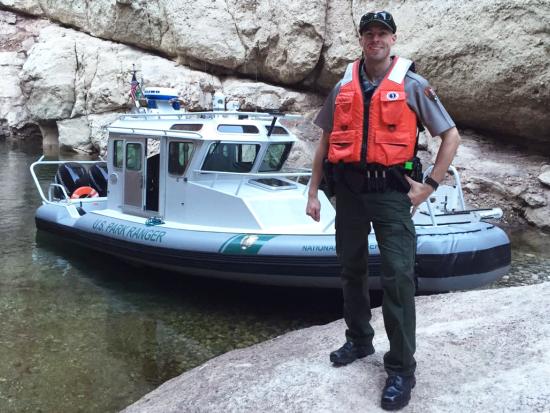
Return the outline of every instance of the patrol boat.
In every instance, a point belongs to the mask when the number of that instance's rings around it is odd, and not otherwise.
[[[317,223],[305,214],[310,170],[283,168],[297,138],[279,120],[292,116],[269,113],[240,112],[235,105],[228,108],[222,95],[216,93],[212,112],[189,112],[182,108],[181,101],[172,89],[149,88],[144,91],[147,107],[140,107],[137,112],[122,116],[108,127],[108,155],[106,161],[71,162],[38,160],[29,168],[43,202],[36,212],[37,228],[77,242],[84,247],[149,266],[194,275],[273,285],[319,287],[340,287],[339,266],[336,258],[334,232],[335,211],[328,198],[320,190],[321,220]],[[414,216],[417,235],[416,281],[419,293],[475,288],[493,282],[509,271],[511,258],[509,239],[504,231],[486,219],[502,216],[501,209],[473,210],[466,208],[457,171],[450,167],[454,184],[441,186],[419,209]],[[380,289],[380,258],[375,235],[369,235],[369,267],[371,288]],[[37,176],[37,169],[54,164],[59,165],[53,181],[41,182]]]

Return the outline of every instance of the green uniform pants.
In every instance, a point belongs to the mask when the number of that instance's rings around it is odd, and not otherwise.
[[[405,193],[394,191],[379,193],[354,193],[345,182],[338,182],[336,186],[336,250],[342,269],[341,275],[344,300],[344,317],[347,325],[346,336],[347,340],[359,344],[371,344],[374,332],[370,324],[371,314],[368,284],[368,236],[372,222],[381,256],[381,282],[384,294],[382,308],[385,327],[391,348],[384,356],[384,365],[388,374],[413,375],[417,363],[414,358],[415,346],[415,293],[414,270],[416,247],[415,232],[410,213],[411,202]]]

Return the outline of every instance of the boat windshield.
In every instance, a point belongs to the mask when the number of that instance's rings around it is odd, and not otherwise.
[[[290,152],[292,145],[289,141],[285,143],[276,143],[270,144],[263,159],[260,167],[258,172],[273,172],[281,170]]]
[[[245,173],[250,172],[255,161],[260,148],[260,144],[247,144],[220,142],[215,142],[210,147],[207,155],[202,167],[202,170],[210,171],[231,172]]]

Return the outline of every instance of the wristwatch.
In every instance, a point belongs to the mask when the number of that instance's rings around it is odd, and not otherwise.
[[[438,189],[439,183],[429,176],[425,178],[424,183],[430,185],[434,190],[435,191]]]

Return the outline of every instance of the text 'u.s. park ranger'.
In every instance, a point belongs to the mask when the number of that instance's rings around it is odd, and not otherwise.
[[[372,223],[380,251],[383,294],[383,316],[390,349],[384,356],[384,366],[388,376],[382,393],[381,406],[387,410],[397,410],[408,404],[415,381],[415,292],[414,269],[416,246],[415,231],[410,210],[425,201],[443,179],[459,145],[460,137],[454,123],[425,79],[415,73],[411,60],[389,55],[396,40],[396,25],[391,14],[384,11],[363,14],[359,25],[360,43],[364,57],[349,65],[344,76],[328,97],[315,122],[324,131],[315,155],[306,213],[318,222],[321,212],[317,194],[324,166],[328,166],[329,186],[333,186],[336,198],[336,250],[342,269],[341,276],[344,300],[344,317],[347,325],[345,345],[329,354],[334,365],[344,365],[374,353],[367,271],[368,237]],[[423,124],[433,136],[439,135],[442,141],[432,173],[423,183],[420,163],[416,157],[418,130]]]

